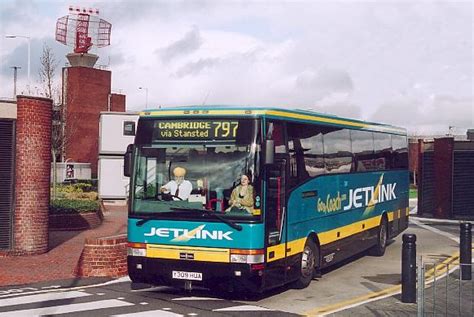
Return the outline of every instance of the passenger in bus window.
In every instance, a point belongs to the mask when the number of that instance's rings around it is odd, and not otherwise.
[[[184,179],[187,170],[181,167],[176,167],[173,171],[174,176],[174,180],[169,181],[169,182],[161,187],[160,191],[163,193],[168,193],[172,195],[174,200],[187,200],[191,193],[192,189],[192,185],[189,181]]]
[[[253,187],[250,183],[250,179],[249,175],[241,175],[240,184],[232,191],[229,203],[230,207],[225,212],[239,212],[243,211],[247,212],[251,214],[253,213],[254,199],[254,192]]]

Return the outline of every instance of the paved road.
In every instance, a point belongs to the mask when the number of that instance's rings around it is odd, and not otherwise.
[[[88,287],[77,287],[66,290],[49,290],[45,288],[33,286],[24,289],[21,295],[17,293],[20,289],[1,289],[4,295],[0,295],[0,317],[31,316],[46,315],[50,316],[64,314],[71,316],[128,316],[132,317],[151,316],[233,316],[293,316],[288,313],[275,311],[255,305],[251,305],[216,297],[209,297],[209,291],[196,291],[191,294],[178,290],[164,287],[136,292],[130,291],[130,282],[126,281],[107,285]]]
[[[67,290],[54,290],[55,285],[29,285],[24,289],[0,289],[0,316],[48,315],[65,314],[73,316],[108,316],[112,315],[139,316],[155,315],[162,316],[286,316],[293,314],[317,315],[337,312],[334,316],[344,316],[365,314],[374,315],[387,311],[388,315],[395,316],[415,313],[413,305],[403,304],[394,296],[382,301],[370,302],[374,297],[395,294],[400,281],[401,261],[401,237],[397,237],[388,247],[384,257],[374,257],[363,255],[353,258],[341,265],[326,271],[320,279],[313,281],[308,288],[301,290],[282,288],[267,293],[259,298],[248,299],[234,295],[216,294],[205,290],[189,293],[168,288],[158,288],[146,291],[132,292],[128,281],[93,287],[77,287]],[[458,244],[448,237],[411,223],[406,232],[417,234],[418,255],[434,261],[439,261],[449,257],[457,251]],[[59,283],[58,287],[69,285]]]

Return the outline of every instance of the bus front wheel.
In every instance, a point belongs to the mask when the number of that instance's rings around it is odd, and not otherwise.
[[[376,245],[369,249],[369,254],[375,256],[383,256],[385,252],[387,243],[388,237],[387,221],[385,217],[383,217],[377,234],[377,241]]]
[[[300,278],[294,283],[294,287],[300,289],[307,287],[310,283],[313,278],[315,272],[317,268],[319,261],[319,253],[318,248],[314,242],[310,239],[308,239],[305,245],[301,258],[301,267]]]

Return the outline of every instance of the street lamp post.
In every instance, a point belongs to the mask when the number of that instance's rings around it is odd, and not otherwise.
[[[145,108],[146,110],[148,106],[148,88],[144,87],[138,87],[139,90],[145,90],[146,97],[146,101]]]
[[[6,38],[12,38],[10,39],[18,38],[22,38],[27,39],[28,49],[28,55],[27,74],[28,78],[27,89],[29,93],[30,81],[30,70],[31,52],[31,39],[29,36],[17,35],[6,35]]]

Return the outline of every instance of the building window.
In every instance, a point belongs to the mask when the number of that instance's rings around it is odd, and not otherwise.
[[[135,124],[137,124],[133,121],[124,121],[123,128],[123,135],[128,136],[134,136],[135,134]]]

